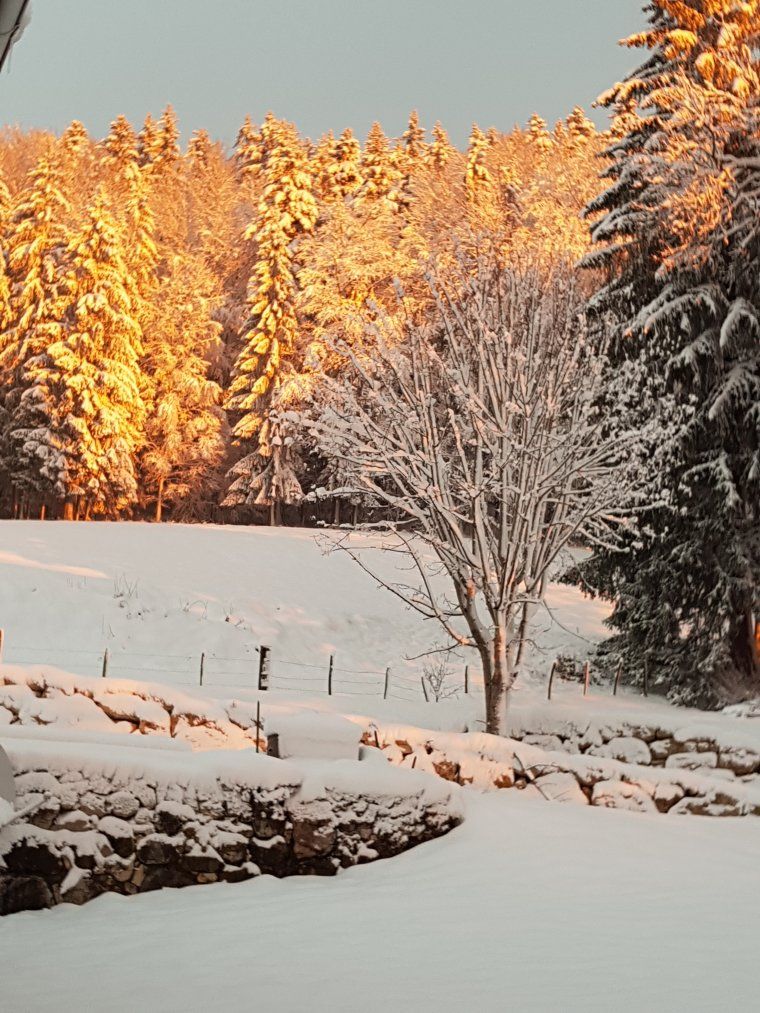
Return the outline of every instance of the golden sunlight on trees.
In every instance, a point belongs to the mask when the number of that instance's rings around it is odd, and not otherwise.
[[[59,137],[7,128],[0,141],[0,506],[12,516],[148,516],[198,519],[280,517],[310,497],[338,517],[345,474],[289,426],[285,416],[324,391],[324,380],[347,368],[338,342],[371,359],[375,351],[368,320],[399,313],[398,288],[403,289],[405,311],[421,322],[432,306],[425,275],[433,261],[452,264],[461,251],[488,247],[515,256],[573,259],[587,251],[587,230],[579,216],[584,203],[598,192],[599,156],[606,142],[579,108],[572,111],[560,137],[535,143],[536,124],[504,134],[474,126],[467,151],[457,150],[439,121],[429,134],[414,110],[400,138],[390,140],[375,122],[363,143],[348,129],[308,142],[292,125],[269,114],[261,125],[246,117],[230,154],[203,129],[193,131],[183,153],[175,111],[168,105],[156,119],[149,114],[139,129],[118,114],[103,139],[93,139],[76,120]]]

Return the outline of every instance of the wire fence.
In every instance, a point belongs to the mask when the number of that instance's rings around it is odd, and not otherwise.
[[[77,674],[93,677],[131,679],[137,681],[166,681],[174,684],[259,689],[315,695],[334,695],[391,699],[406,702],[429,702],[468,694],[471,690],[466,668],[460,681],[454,673],[444,695],[439,694],[420,676],[388,666],[384,669],[353,669],[335,665],[335,653],[316,663],[278,657],[266,646],[253,647],[243,656],[219,655],[212,651],[186,654],[137,651],[58,648],[14,643],[0,629],[0,661],[7,664],[46,665],[74,669]]]

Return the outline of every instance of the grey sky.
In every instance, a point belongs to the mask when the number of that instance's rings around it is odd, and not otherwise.
[[[471,121],[505,130],[537,111],[549,121],[567,114],[576,102],[589,109],[594,98],[638,62],[638,53],[617,47],[616,41],[642,26],[641,0],[272,0],[33,0],[32,22],[12,56],[10,71],[0,78],[2,122],[60,130],[76,117],[96,136],[103,136],[111,119],[121,112],[138,125],[148,110],[157,115],[168,101],[177,109],[184,137],[199,126],[229,144],[247,112],[257,122],[267,110],[293,121],[308,137],[349,126],[363,136],[374,118],[393,136],[402,130],[410,108],[417,108],[426,127],[440,118],[457,144],[465,142]]]

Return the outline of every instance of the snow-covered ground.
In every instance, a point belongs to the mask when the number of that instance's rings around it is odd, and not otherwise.
[[[752,1010],[757,1008],[756,953],[760,930],[760,819],[676,817],[543,802],[522,792],[462,793],[467,819],[454,833],[394,859],[342,872],[336,879],[262,879],[130,897],[107,895],[83,906],[19,914],[0,921],[0,1007],[4,1010],[243,1010],[259,1004],[284,1010],[356,1010]],[[266,707],[326,710],[425,728],[476,729],[482,703],[479,694],[426,705],[419,688],[419,663],[405,660],[441,641],[437,630],[409,611],[342,554],[324,555],[312,532],[218,527],[0,522],[0,624],[5,630],[4,661],[38,668],[50,663],[77,678],[99,674],[103,649],[110,649],[109,689],[128,694],[137,682],[171,684],[160,691],[190,708],[199,697],[213,710],[220,700],[251,710],[261,642],[272,646],[274,679]],[[538,731],[547,712],[553,722],[593,719],[684,726],[728,744],[760,744],[760,722],[675,710],[660,701],[596,688],[584,699],[577,685],[557,685],[551,705],[545,703],[545,673],[556,650],[583,652],[601,632],[604,609],[565,587],[550,588],[555,623],[545,622],[529,676],[515,692],[512,724]],[[57,721],[28,731],[36,736],[74,737],[99,749],[126,735]],[[398,676],[385,703],[379,694],[386,665]],[[326,696],[327,658],[336,655],[336,691]],[[197,687],[200,652],[207,654],[205,686]],[[376,557],[388,573],[393,557]],[[17,724],[10,727],[14,738],[28,733]],[[39,706],[63,707],[53,698]]]
[[[255,527],[130,524],[77,524],[0,521],[0,624],[5,630],[4,662],[47,663],[81,675],[100,675],[104,649],[109,648],[109,676],[198,685],[201,652],[205,654],[204,684],[219,692],[256,685],[259,644],[272,648],[273,686],[284,692],[325,693],[329,655],[335,654],[334,690],[345,695],[380,695],[387,666],[391,668],[390,697],[410,701],[421,698],[420,663],[406,660],[443,643],[442,632],[378,586],[344,552],[327,552],[336,535],[300,529],[273,530]],[[566,650],[585,656],[589,639],[601,635],[606,606],[582,599],[574,589],[553,584],[548,597],[557,622],[547,612],[537,616],[537,642],[548,651]],[[394,555],[373,550],[366,557],[385,577],[408,578]],[[465,663],[477,660],[463,655],[451,662],[461,681]],[[533,665],[544,671],[550,655],[536,654]]]
[[[262,878],[238,885],[214,885],[126,898],[110,894],[78,909],[65,905],[46,912],[13,915],[0,924],[3,1008],[16,1013],[47,1010],[156,1011],[248,1010],[258,1007],[296,1013],[308,1009],[338,1011],[576,1011],[748,1011],[757,1009],[757,943],[760,938],[759,874],[760,820],[663,819],[610,810],[541,804],[512,791],[486,796],[467,793],[467,820],[452,834],[391,860],[346,871],[335,880]]]

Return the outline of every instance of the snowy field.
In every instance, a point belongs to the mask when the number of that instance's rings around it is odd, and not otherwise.
[[[441,631],[379,586],[344,553],[329,550],[338,536],[313,530],[142,524],[76,524],[0,521],[0,613],[5,634],[3,662],[51,665],[81,675],[100,676],[104,649],[109,651],[108,676],[198,686],[201,653],[205,653],[204,685],[217,694],[256,686],[259,644],[272,647],[272,688],[284,693],[325,693],[330,653],[335,655],[334,692],[347,696],[376,697],[382,692],[386,667],[391,667],[389,698],[411,703],[423,698],[419,678],[422,662],[407,660],[444,643]],[[552,611],[537,616],[537,643],[549,653],[535,652],[530,665],[543,674],[557,649],[585,656],[589,640],[601,635],[606,606],[584,600],[574,589],[553,584],[548,596]],[[387,579],[409,580],[395,556],[368,549],[364,558]],[[476,665],[476,652],[462,652],[451,664],[461,682],[465,663]]]
[[[461,788],[466,822],[448,836],[393,859],[342,872],[336,879],[259,879],[130,897],[107,895],[84,906],[18,914],[0,921],[1,1010],[246,1010],[260,1004],[285,1011],[334,1010],[752,1010],[757,1008],[757,943],[760,938],[760,820],[669,817],[545,802],[512,790],[484,794]],[[216,527],[0,522],[0,623],[5,631],[4,660],[10,667],[52,665],[75,676],[97,675],[107,646],[112,678],[169,684],[208,697],[254,699],[259,643],[273,650],[272,705],[329,710],[430,728],[475,729],[482,701],[478,693],[426,705],[419,689],[419,664],[406,659],[441,642],[437,631],[380,588],[344,555],[326,555],[311,531]],[[565,587],[550,588],[554,622],[546,616],[531,663],[532,674],[515,693],[513,720],[535,727],[545,709],[545,673],[556,650],[582,652],[602,631],[603,608]],[[664,703],[598,688],[585,700],[576,685],[558,686],[551,713],[571,720],[579,715],[663,721],[674,712]],[[677,719],[723,735],[758,735],[758,722],[680,711]],[[326,694],[327,659],[332,652],[345,681],[329,699]],[[387,702],[379,694],[386,665],[398,677]],[[202,651],[210,660],[201,690],[196,663]],[[64,735],[53,724],[35,735]],[[388,574],[392,556],[375,558]]]
[[[757,945],[760,934],[759,820],[663,819],[610,810],[544,804],[507,792],[486,796],[468,795],[466,823],[447,837],[393,859],[341,873],[337,880],[260,878],[240,885],[214,885],[126,898],[110,894],[79,909],[64,905],[47,912],[17,914],[0,923],[3,1009],[15,1013],[40,1010],[177,1011],[275,1009],[290,1013],[306,1010],[503,1011],[748,1011],[757,1009]]]

